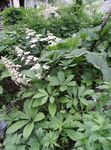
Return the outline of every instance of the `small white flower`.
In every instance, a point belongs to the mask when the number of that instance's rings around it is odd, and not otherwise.
[[[38,42],[38,39],[36,38],[32,38],[30,42],[30,43],[34,43],[33,44]]]
[[[42,34],[38,34],[34,36],[36,37],[39,38],[37,37],[42,37]]]
[[[43,69],[48,70],[50,67],[48,65],[44,64],[43,67]]]
[[[31,37],[29,36],[34,36],[36,32],[32,31],[34,32],[31,32],[27,33],[27,37],[28,36]]]
[[[38,61],[38,59],[39,58],[35,57],[33,59],[34,62]]]
[[[28,59],[25,61],[25,65],[28,65],[31,61],[32,60]]]
[[[29,47],[34,48],[36,47],[36,44],[33,44]]]
[[[43,42],[44,41],[48,41],[48,38],[41,38],[39,41]]]
[[[29,37],[31,36],[28,36],[27,35],[26,40],[31,38]]]
[[[48,38],[48,40],[52,40],[56,39],[56,37],[52,35],[49,35]]]
[[[30,55],[26,58],[29,60],[32,60],[34,56]]]
[[[31,53],[29,52],[24,52],[24,55],[29,55]]]
[[[21,61],[22,61],[26,58],[24,57],[25,56],[21,57]]]
[[[41,79],[42,75],[41,77],[41,73],[39,73],[35,75],[38,79]]]
[[[38,63],[34,65],[31,69],[32,70],[37,70],[41,68],[41,65]]]

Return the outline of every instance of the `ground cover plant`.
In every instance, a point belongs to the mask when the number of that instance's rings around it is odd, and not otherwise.
[[[14,24],[7,26],[5,30],[0,33],[1,42],[0,43],[0,147],[4,150],[90,150],[111,150],[111,93],[111,59],[110,61],[111,54],[110,50],[111,46],[110,44],[111,32],[110,28],[111,24],[110,11],[106,13],[101,13],[98,9],[101,3],[91,3],[93,2],[82,4],[80,0],[79,4],[75,3],[71,5],[59,10],[60,14],[58,20],[55,16],[47,18],[39,16],[35,22],[22,21],[22,17],[19,21],[15,16]],[[12,10],[8,10],[4,13],[6,18],[5,22],[9,24],[9,20],[7,20],[8,13]],[[36,10],[26,10],[28,15],[32,15]],[[14,8],[10,8],[15,11],[26,11],[22,9],[20,10]],[[75,15],[68,16],[69,13],[73,14],[77,10]],[[44,12],[46,8],[42,8],[40,11]],[[26,25],[31,23],[31,26]]]

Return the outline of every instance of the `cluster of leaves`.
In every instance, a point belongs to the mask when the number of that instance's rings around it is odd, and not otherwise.
[[[81,28],[93,27],[91,26],[98,25],[100,22],[102,17],[101,15],[96,13],[96,11],[95,10],[91,16],[87,13],[86,7],[83,6],[85,5],[81,5],[73,3],[71,5],[65,6],[60,6],[57,11],[57,17],[54,17],[54,14],[53,14],[49,17],[46,19],[44,15],[44,7],[40,7],[39,9],[30,9],[30,11],[26,10],[25,10],[22,8],[17,9],[13,8],[9,8],[9,9],[3,11],[2,13],[4,25],[8,27],[8,26],[15,25],[13,26],[17,28],[22,25],[23,25],[34,30],[38,33],[43,33],[47,31],[47,30],[49,31],[58,37],[60,37],[65,38],[71,36],[74,32],[78,32]]]
[[[7,150],[19,150],[17,149],[26,150],[73,150],[111,150],[111,110],[110,112],[111,104],[111,82],[110,41],[110,20],[100,35],[100,26],[96,26],[91,28],[87,28],[81,29],[86,20],[83,18],[82,23],[76,31],[73,28],[70,33],[70,29],[69,25],[67,30],[60,31],[62,32],[72,34],[72,37],[66,38],[63,42],[53,46],[45,46],[38,54],[35,49],[29,48],[23,28],[19,28],[14,32],[2,34],[4,38],[1,40],[0,47],[4,46],[0,51],[3,56],[7,55],[17,64],[23,65],[21,69],[31,80],[30,84],[25,87],[21,86],[17,88],[16,92],[13,89],[12,82],[9,74],[1,61],[0,64],[0,98],[5,106],[11,100],[14,107],[6,106],[0,108],[0,119],[5,120],[8,124],[8,128],[6,132],[6,136],[2,145],[3,148]],[[35,78],[34,72],[26,67],[25,69],[24,65],[15,54],[15,45],[17,45],[25,50],[29,51],[34,55],[38,57],[38,60],[41,65],[45,64],[49,66],[49,69],[45,71],[43,69],[41,79]],[[71,20],[66,12],[71,12],[72,15],[74,10],[69,8],[63,14],[61,9],[61,16],[67,16],[68,20]],[[7,80],[10,85],[12,92],[10,93],[6,90]],[[57,27],[57,31],[61,30],[60,27],[65,27],[67,22],[65,19],[61,26]],[[80,20],[76,18],[81,17],[81,16],[78,12],[75,16],[79,25]],[[59,33],[55,34],[61,37],[65,36]],[[92,49],[92,44],[96,42],[96,46]],[[38,30],[42,28],[37,26]],[[78,33],[72,33],[73,30]],[[83,11],[79,7],[80,12]],[[73,26],[72,21],[70,26]],[[49,28],[53,33],[52,28]],[[71,7],[75,10],[74,6]]]

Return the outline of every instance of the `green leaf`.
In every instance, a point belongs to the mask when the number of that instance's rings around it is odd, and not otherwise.
[[[34,94],[33,99],[35,99],[40,98],[46,96],[42,93],[39,93],[35,95]]]
[[[35,72],[31,70],[23,70],[21,73],[27,77],[31,78],[31,79],[35,78]]]
[[[79,98],[81,102],[82,103],[87,106],[88,106],[89,103],[88,102],[85,98],[81,97]]]
[[[86,56],[88,62],[93,64],[97,69],[100,69],[103,75],[104,80],[106,81],[110,81],[111,79],[111,70],[108,66],[108,64],[106,60],[105,56],[103,56],[103,54],[91,52],[88,52]]]
[[[24,126],[30,121],[28,120],[22,120],[20,121],[19,121],[10,126],[7,130],[7,132],[8,134],[13,133],[20,129]]]
[[[58,78],[61,84],[63,84],[63,83],[65,79],[65,75],[63,71],[59,71],[58,76]]]
[[[49,97],[44,97],[43,99],[42,97],[41,104],[41,105],[45,104],[47,102],[48,98]]]
[[[65,84],[68,84],[74,77],[74,75],[69,75],[67,79],[65,80]]]
[[[51,96],[49,100],[51,103],[54,103],[55,98],[52,96]]]
[[[29,146],[30,144],[30,150],[40,150],[40,145],[39,141],[35,138],[34,137],[30,137],[28,144]]]
[[[0,94],[3,94],[3,89],[1,85],[0,88]]]
[[[27,91],[29,92],[24,92],[22,96],[24,98],[26,98],[32,96],[34,93],[31,91]]]
[[[49,94],[46,92],[48,91],[46,91],[43,89],[38,89],[39,92],[45,95]]]
[[[83,97],[89,95],[89,96],[93,94],[95,92],[93,90],[89,89],[85,91],[82,93],[82,95]]]
[[[76,136],[78,136],[74,133],[77,133],[75,131],[70,129],[66,129],[65,132],[69,137],[71,140],[76,141]]]
[[[68,54],[65,55],[67,56],[65,56],[67,59],[77,57],[79,57],[88,53],[88,51],[84,48],[80,48],[82,49],[76,49],[72,51]]]
[[[76,82],[74,81],[72,81],[68,83],[67,86],[76,86]]]
[[[23,136],[24,138],[28,138],[31,134],[34,127],[34,122],[30,122],[32,123],[27,124],[24,129],[23,132]]]
[[[61,102],[59,103],[63,103],[62,104],[70,102],[70,100],[66,97],[61,97],[59,101]]]
[[[31,115],[32,103],[34,101],[30,100],[26,100],[24,104],[24,111],[29,118],[30,120]]]
[[[6,70],[2,72],[0,79],[1,80],[10,76],[10,72],[9,74],[8,70]]]
[[[84,139],[84,134],[79,132],[75,132],[75,130],[67,129],[64,130],[65,132],[69,137],[71,139],[74,141],[77,141],[81,139]]]
[[[78,97],[80,97],[85,90],[85,88],[86,87],[82,86],[78,88]]]
[[[56,105],[55,103],[51,104],[53,103],[49,103],[48,110],[49,108],[49,112],[52,117],[54,117],[57,110]]]
[[[43,113],[39,112],[38,114],[37,112],[36,118],[35,116],[34,122],[37,122],[42,120],[46,117],[45,116]]]
[[[58,78],[56,77],[50,77],[49,79],[51,87],[52,86],[56,86],[60,85],[60,82]]]
[[[41,100],[40,99],[36,99],[35,101],[34,99],[33,106],[33,107],[37,107],[41,105]]]
[[[60,91],[62,91],[62,92],[66,90],[67,90],[67,86],[63,85],[64,86],[60,86]]]

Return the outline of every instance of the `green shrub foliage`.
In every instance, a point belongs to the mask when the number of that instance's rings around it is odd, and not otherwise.
[[[0,120],[3,120],[7,122],[7,129],[4,136],[1,137],[1,131],[0,134],[0,146],[5,150],[111,150],[111,89],[111,81],[110,38],[111,37],[110,28],[111,21],[109,17],[105,26],[100,27],[103,22],[101,15],[105,15],[98,12],[96,7],[91,3],[89,14],[85,12],[87,4],[75,5],[73,4],[63,8],[58,9],[59,18],[53,17],[45,18],[42,12],[45,8],[34,10],[36,9],[23,10],[12,8],[4,11],[3,14],[5,18],[4,23],[10,27],[0,33],[0,103]],[[12,16],[13,23],[9,21]],[[20,17],[23,12],[25,12],[23,16]],[[16,12],[14,18],[13,17],[14,12]]]

